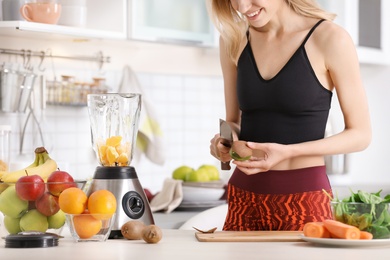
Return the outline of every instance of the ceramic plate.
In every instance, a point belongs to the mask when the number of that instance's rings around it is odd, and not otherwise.
[[[362,240],[348,240],[342,239],[320,238],[313,238],[302,235],[302,239],[308,242],[309,242],[321,245],[326,245],[342,247],[366,247],[385,246],[390,246],[390,239],[384,239]]]

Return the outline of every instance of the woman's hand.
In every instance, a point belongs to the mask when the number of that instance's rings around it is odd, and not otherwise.
[[[255,174],[268,171],[281,162],[289,158],[288,146],[274,143],[261,143],[247,142],[247,146],[253,150],[253,155],[249,160],[245,161],[233,161],[234,164],[243,172],[248,175]]]
[[[212,156],[213,156],[222,162],[228,162],[232,160],[232,159],[229,153],[230,148],[231,144],[230,141],[225,139],[221,138],[219,134],[216,134],[210,141],[210,152]]]

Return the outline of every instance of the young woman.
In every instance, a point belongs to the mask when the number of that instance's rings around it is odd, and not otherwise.
[[[245,140],[250,148],[263,151],[265,155],[260,158],[253,157],[246,161],[233,161],[236,167],[228,183],[228,212],[223,230],[302,230],[305,223],[311,221],[321,221],[332,217],[330,206],[330,200],[323,191],[332,192],[326,173],[323,156],[356,152],[365,149],[371,141],[371,130],[367,100],[360,76],[359,64],[354,44],[345,30],[332,22],[334,16],[324,11],[312,0],[209,0],[212,17],[220,33],[220,58],[223,75],[226,107],[226,121],[234,128],[234,140]],[[333,92],[337,93],[345,124],[344,131],[329,137],[324,137]],[[219,133],[211,141],[210,149],[212,155],[224,162],[232,160],[228,152],[229,148],[222,144]]]

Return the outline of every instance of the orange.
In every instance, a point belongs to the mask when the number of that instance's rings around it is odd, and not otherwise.
[[[125,153],[127,151],[127,147],[123,145],[119,145],[115,147],[116,150],[118,154]]]
[[[120,145],[122,138],[121,136],[113,136],[106,139],[106,144],[107,146],[111,146],[115,147],[119,145]]]
[[[128,164],[129,159],[127,153],[121,153],[117,159],[118,164],[120,164],[117,166],[127,166]]]
[[[119,156],[119,155],[116,150],[115,147],[109,146],[108,145],[106,152],[106,157],[108,161],[109,165],[115,165],[116,160]]]
[[[106,153],[107,147],[106,145],[100,145],[99,147],[98,145],[99,156],[102,162],[103,161],[107,161],[106,157]]]
[[[88,214],[82,214],[80,215],[75,215],[73,218],[73,223],[75,232],[77,233],[80,238],[85,239],[89,238],[97,234],[101,230],[102,226],[102,221],[95,218]]]
[[[66,213],[71,214],[81,214],[86,209],[88,196],[79,188],[75,187],[70,187],[72,188],[65,189],[60,195],[58,201],[61,210]]]
[[[88,201],[88,209],[90,214],[102,214],[100,215],[94,215],[95,218],[103,220],[105,219],[109,219],[116,210],[117,204],[116,199],[113,193],[107,190],[99,190],[95,191],[89,196]]]

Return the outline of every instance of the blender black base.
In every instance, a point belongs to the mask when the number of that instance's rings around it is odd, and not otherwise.
[[[122,239],[123,237],[123,236],[121,232],[121,230],[111,230],[110,234],[108,238],[111,239]]]

